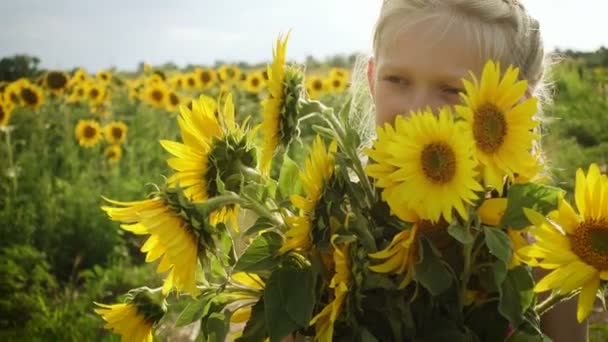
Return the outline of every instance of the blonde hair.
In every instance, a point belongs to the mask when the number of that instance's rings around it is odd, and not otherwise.
[[[529,94],[539,99],[539,113],[543,105],[550,101],[550,93],[546,75],[551,64],[551,56],[545,53],[538,21],[531,16],[519,1],[515,0],[384,0],[373,34],[373,54],[377,57],[390,29],[398,25],[400,30],[405,25],[441,14],[449,14],[446,31],[453,22],[462,24],[467,34],[473,34],[485,59],[491,58],[500,61],[504,65],[512,64],[520,69],[520,78],[529,81]],[[374,109],[372,96],[367,84],[367,63],[370,56],[359,56],[354,67],[351,89],[352,102],[351,109],[352,124],[361,132],[363,145],[373,137],[374,117]]]

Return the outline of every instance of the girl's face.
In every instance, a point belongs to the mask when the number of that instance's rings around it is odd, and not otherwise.
[[[447,31],[445,22],[450,19],[442,15],[419,21],[404,29],[389,30],[383,35],[375,59],[370,59],[368,67],[368,80],[376,107],[376,124],[381,125],[394,120],[395,116],[402,114],[407,115],[412,110],[425,109],[428,105],[433,109],[447,105],[454,105],[460,101],[458,93],[463,91],[462,78],[469,78],[469,70],[477,75],[481,73],[484,61],[480,56],[477,43],[466,34],[460,25],[454,23]]]

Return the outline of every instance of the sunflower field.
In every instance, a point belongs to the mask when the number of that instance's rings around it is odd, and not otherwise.
[[[315,134],[323,131],[321,119],[309,113],[325,110],[340,113],[349,103],[350,65],[321,64],[310,67],[289,63],[284,39],[278,41],[268,65],[242,67],[228,64],[181,69],[157,67],[146,64],[137,73],[114,70],[44,70],[22,75],[0,73],[6,79],[0,79],[0,255],[0,340],[66,341],[120,340],[116,334],[129,334],[129,328],[112,320],[116,311],[133,321],[133,339],[146,340],[153,321],[155,340],[196,340],[201,324],[190,324],[189,300],[179,296],[165,298],[168,313],[154,301],[156,295],[174,290],[206,297],[196,285],[195,272],[186,266],[197,263],[196,243],[190,235],[169,233],[160,222],[174,221],[179,227],[181,218],[167,214],[178,207],[191,225],[204,232],[208,222],[197,221],[194,208],[184,203],[183,196],[194,202],[218,198],[208,211],[209,225],[250,227],[243,234],[257,234],[269,226],[276,215],[264,215],[267,209],[248,203],[220,205],[227,193],[242,191],[244,180],[275,175],[278,197],[299,212],[311,212],[310,200],[322,196],[317,184],[332,180],[338,142],[324,141]],[[569,54],[553,71],[555,101],[545,108],[541,143],[546,154],[550,183],[575,194],[577,169],[594,170],[606,175],[608,159],[608,62],[605,49],[593,54]],[[331,280],[333,301],[313,318],[322,336],[330,334],[327,325],[340,297],[343,301],[349,276],[344,266],[352,254],[349,239],[323,236],[324,248],[335,248],[334,255],[321,255],[318,263],[335,265],[335,273]],[[245,323],[261,309],[251,297],[271,285],[254,273],[234,273],[229,284],[247,294],[245,304],[233,311],[231,322]],[[276,251],[281,255],[297,255],[289,251],[312,248],[298,229],[310,224],[304,216],[290,216],[284,242]],[[250,245],[211,238],[200,243],[226,252],[225,260],[209,259],[209,275],[220,277],[222,262],[230,263],[231,250],[245,251]],[[380,182],[386,174],[381,138],[394,139],[385,128],[369,157],[379,164],[367,174]],[[599,342],[608,338],[608,326],[601,311],[590,309],[591,337]],[[395,243],[388,241],[385,249],[370,253],[377,274],[396,272],[385,263]],[[443,205],[424,212],[433,221],[453,219]],[[402,124],[403,130],[435,120],[426,113],[418,113],[414,121]],[[471,200],[478,185],[462,180],[463,203]],[[280,120],[289,105],[305,113],[297,120]],[[283,87],[310,100],[306,106],[296,97],[287,97],[277,102]],[[239,212],[241,206],[266,218],[255,220]],[[198,183],[196,175],[213,172],[218,176]],[[211,314],[202,319],[212,329],[219,319]],[[276,236],[267,233],[264,243],[277,245]],[[402,243],[414,234],[395,235],[394,241]],[[289,153],[275,154],[276,146],[289,146]],[[529,214],[532,222],[542,227],[543,218]],[[329,227],[344,225],[331,217],[325,223]],[[448,114],[441,114],[438,120],[448,127]],[[466,216],[461,204],[454,202],[459,215]],[[311,173],[296,184],[302,169]],[[398,282],[405,287],[410,282],[409,274]],[[242,334],[255,334],[248,322]],[[251,188],[257,197],[265,189]],[[136,308],[146,308],[144,320]],[[519,136],[526,140],[529,126]],[[322,194],[339,198],[340,192]],[[243,269],[252,270],[262,266],[249,265]],[[128,292],[146,285],[145,291]],[[278,130],[269,123],[282,122]],[[262,113],[275,113],[270,120]],[[376,183],[384,192],[391,189]],[[293,256],[293,263],[304,262]],[[400,218],[410,214],[396,212]],[[497,180],[488,176],[488,184]],[[221,305],[209,299],[209,305]]]

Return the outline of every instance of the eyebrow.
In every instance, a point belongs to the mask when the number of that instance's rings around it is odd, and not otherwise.
[[[436,81],[453,82],[457,82],[460,84],[461,79],[469,77],[467,71],[463,76],[461,73],[455,72],[443,71],[438,69],[434,69],[434,73],[433,78]],[[378,64],[377,68],[377,72],[387,70],[407,75],[411,75],[415,73],[413,73],[410,68],[404,67],[395,63],[388,61],[390,62],[382,62]]]

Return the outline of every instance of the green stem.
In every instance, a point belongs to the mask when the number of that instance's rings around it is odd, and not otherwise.
[[[253,211],[260,216],[268,218],[274,225],[279,226],[285,225],[284,224],[283,220],[279,218],[264,206],[256,202],[240,196],[235,193],[226,193],[226,194],[214,197],[202,203],[206,210],[212,211],[216,209],[224,206],[228,204],[237,204],[244,208],[249,209]]]
[[[334,113],[332,108],[326,107],[321,104],[323,117],[330,127],[337,133],[338,143],[342,149],[352,161],[352,167],[362,184],[367,196],[367,205],[371,208],[371,202],[375,197],[375,193],[367,175],[364,170],[359,158],[356,148],[346,144],[347,134],[345,129],[340,121],[333,115]]]
[[[548,298],[539,304],[535,306],[535,310],[538,315],[541,316],[555,305],[577,294],[576,293],[562,294],[555,292],[553,292]]]
[[[5,132],[5,140],[7,149],[9,168],[8,176],[12,179],[12,184],[13,196],[15,196],[17,192],[17,186],[18,188],[17,179],[17,172],[15,168],[12,150],[11,138],[10,137],[12,127],[4,127],[3,131]]]
[[[461,312],[464,307],[466,292],[468,288],[468,283],[472,273],[473,265],[477,252],[472,250],[477,239],[477,232],[473,236],[473,243],[467,244],[463,246],[463,252],[464,262],[463,271],[461,277],[460,302]],[[471,230],[470,226],[471,222],[469,221],[466,225],[466,229]]]

